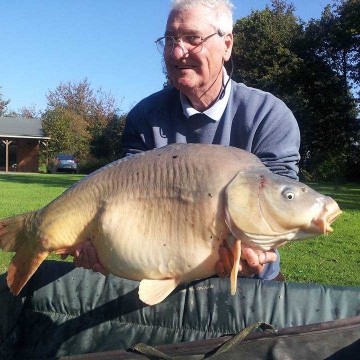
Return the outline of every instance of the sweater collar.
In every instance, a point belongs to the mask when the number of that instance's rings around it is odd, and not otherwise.
[[[183,110],[184,115],[188,118],[193,115],[198,114],[205,114],[210,118],[215,121],[219,121],[224,113],[226,107],[230,96],[231,88],[231,81],[229,81],[227,86],[225,90],[225,94],[222,98],[217,100],[214,105],[213,105],[208,109],[203,112],[200,112],[193,108],[187,97],[182,93],[180,91],[180,99]],[[229,77],[224,67],[223,70],[223,85],[227,82]]]

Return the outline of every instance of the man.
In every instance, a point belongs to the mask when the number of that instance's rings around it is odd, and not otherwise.
[[[270,170],[278,174],[297,179],[300,139],[298,126],[290,110],[281,101],[270,94],[236,83],[230,79],[223,65],[230,59],[233,43],[231,2],[226,0],[173,0],[164,36],[156,40],[156,44],[164,59],[168,75],[173,85],[148,97],[135,106],[128,115],[122,139],[123,148],[127,154],[153,149],[177,142],[182,143],[210,143],[239,147],[257,155]],[[243,246],[241,266],[241,273],[246,276],[254,275],[265,280],[282,279],[279,270],[279,256],[277,252],[258,252]],[[74,264],[107,274],[106,270],[99,264],[94,250],[88,242],[77,249]],[[225,243],[220,249],[220,260],[215,266],[220,277],[229,276],[231,268],[231,255]]]

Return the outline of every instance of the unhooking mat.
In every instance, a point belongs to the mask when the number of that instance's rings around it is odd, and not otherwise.
[[[132,348],[139,343],[155,346],[169,344],[164,347],[176,354],[182,349],[190,360],[189,349],[199,351],[199,345],[203,351],[203,355],[194,355],[196,359],[203,358],[205,353],[214,352],[231,335],[236,334],[254,323],[263,322],[270,324],[280,332],[274,334],[256,333],[230,349],[228,353],[219,354],[216,359],[230,359],[231,351],[242,348],[244,352],[244,359],[321,359],[352,348],[360,360],[360,317],[356,318],[360,313],[360,289],[353,287],[325,286],[313,284],[286,283],[248,279],[239,279],[236,296],[230,296],[230,284],[228,279],[211,278],[182,285],[160,304],[150,307],[138,300],[138,282],[126,280],[112,276],[105,277],[87,270],[74,268],[72,264],[65,262],[45,261],[31,279],[19,296],[11,295],[6,285],[6,274],[0,276],[0,359],[39,359],[71,356],[75,359],[75,355],[114,351],[101,358],[105,359],[127,359],[137,355],[120,350]],[[330,344],[341,343],[335,349],[329,346],[326,355],[305,357],[304,352],[313,339],[319,349],[325,349]],[[293,355],[276,357],[277,351],[285,346],[285,338],[293,344]],[[344,325],[347,330],[341,333],[334,331]],[[329,339],[329,344],[321,344],[324,338]],[[346,319],[333,323],[325,323],[339,319]],[[351,354],[347,352],[347,359],[352,359]],[[239,354],[235,353],[234,358],[239,358]],[[266,350],[260,350],[267,344]],[[314,352],[315,345],[310,347]],[[137,348],[144,353],[143,348]],[[303,328],[296,327],[307,325]]]

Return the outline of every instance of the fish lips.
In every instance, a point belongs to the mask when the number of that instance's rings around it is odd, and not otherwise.
[[[308,231],[312,232],[316,234],[323,234],[325,235],[329,233],[333,232],[333,228],[331,226],[339,216],[343,213],[340,209],[336,202],[330,197],[326,197],[324,201],[323,211],[321,213],[318,217],[313,219],[308,230]]]

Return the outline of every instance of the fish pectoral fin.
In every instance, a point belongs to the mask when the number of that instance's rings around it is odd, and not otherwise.
[[[167,278],[169,279],[157,280],[150,280],[146,279],[141,281],[139,288],[139,296],[140,300],[149,305],[154,305],[162,301],[179,285],[179,281],[175,278]]]
[[[241,255],[241,240],[239,239],[235,239],[233,243],[232,251],[233,255],[233,262],[234,260],[233,267],[231,273],[230,279],[231,283],[231,295],[235,295],[236,294],[237,286],[237,280],[239,268],[240,259]]]

